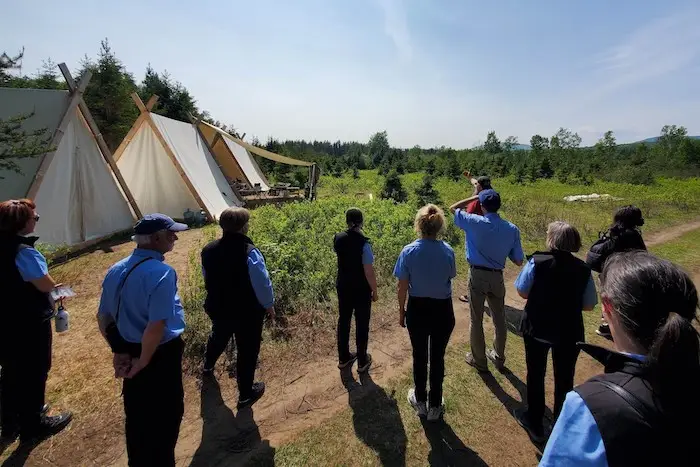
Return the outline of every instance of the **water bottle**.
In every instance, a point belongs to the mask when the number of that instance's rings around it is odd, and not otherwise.
[[[57,333],[61,333],[67,331],[69,327],[69,313],[65,309],[62,303],[60,303],[55,318],[55,329]]]

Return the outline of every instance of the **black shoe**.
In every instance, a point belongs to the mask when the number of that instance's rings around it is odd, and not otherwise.
[[[44,404],[42,407],[41,412],[40,412],[42,417],[46,416],[48,413],[50,409],[50,408],[49,404]]]
[[[265,384],[261,382],[254,383],[252,388],[251,395],[244,399],[240,399],[237,405],[237,409],[240,410],[244,408],[252,406],[256,402],[264,395],[265,391]]]
[[[338,366],[339,369],[343,369],[353,364],[357,359],[357,354],[355,353],[350,353],[350,357],[347,359],[343,361],[339,361]]]
[[[358,373],[362,373],[367,372],[370,368],[372,364],[372,359],[371,354],[368,353],[366,356],[365,361],[364,363],[358,361],[358,367],[357,369]]]
[[[23,442],[45,439],[54,435],[60,432],[68,426],[73,417],[72,412],[66,412],[53,416],[43,416],[41,422],[34,428],[20,434],[20,440]]]
[[[13,443],[19,436],[19,430],[16,428],[6,428],[1,430],[0,437],[0,446],[7,446]]]
[[[541,446],[546,442],[546,438],[542,424],[536,425],[532,423],[526,409],[515,409],[513,412],[513,416],[520,426],[525,429],[531,439],[536,445]]]

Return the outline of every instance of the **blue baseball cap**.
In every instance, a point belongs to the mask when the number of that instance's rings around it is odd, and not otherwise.
[[[188,229],[187,224],[178,223],[168,216],[163,214],[156,213],[146,215],[135,224],[134,229],[134,234],[139,235],[149,235],[157,232],[161,230],[167,230],[175,232],[183,231]]]
[[[492,189],[481,190],[478,195],[480,203],[487,211],[492,212],[496,212],[501,206],[501,199],[499,193]]]

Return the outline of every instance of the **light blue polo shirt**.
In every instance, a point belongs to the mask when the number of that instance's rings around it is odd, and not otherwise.
[[[452,294],[451,281],[456,275],[456,264],[454,251],[446,242],[432,239],[419,239],[404,247],[397,260],[393,273],[399,280],[409,280],[408,294],[412,297],[422,297],[440,299],[450,298]]]
[[[454,215],[454,224],[466,232],[466,259],[472,265],[501,270],[505,268],[505,261],[508,257],[514,262],[524,261],[524,254],[522,248],[519,229],[513,224],[503,219],[496,213],[487,213],[483,216],[468,214],[465,210],[457,209]]]
[[[535,281],[535,263],[532,257],[526,264],[519,274],[514,284],[517,291],[528,295]],[[583,300],[583,308],[594,307],[597,303],[597,295],[595,285],[591,274],[584,293]]]
[[[15,258],[15,263],[23,280],[27,282],[41,278],[48,275],[48,267],[46,259],[39,251],[31,247],[21,247],[18,252]]]
[[[164,255],[152,250],[137,248],[130,256],[118,262],[110,268],[104,280],[98,314],[116,316],[117,292],[120,283],[132,267],[145,258],[152,258],[136,267],[125,282],[121,294],[121,303],[117,326],[122,337],[127,341],[133,343],[140,343],[145,329],[149,322],[165,320],[165,331],[161,343],[165,343],[182,334],[185,327],[184,312],[177,290],[177,272],[169,265],[164,263]]]

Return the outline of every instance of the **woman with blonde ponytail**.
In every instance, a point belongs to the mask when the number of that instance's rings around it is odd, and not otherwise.
[[[644,250],[612,255],[606,262],[601,275],[601,296],[604,317],[610,326],[616,352],[583,343],[582,349],[605,365],[605,374],[593,378],[569,393],[545,450],[540,465],[550,466],[583,465],[640,466],[653,465],[686,466],[698,464],[695,445],[700,427],[700,404],[696,401],[700,390],[700,337],[692,322],[697,319],[698,293],[689,276],[671,262],[657,258]]]
[[[443,411],[442,386],[445,372],[444,355],[451,334],[455,325],[455,320],[451,297],[452,293],[451,282],[456,275],[456,267],[454,251],[448,244],[437,239],[440,233],[444,230],[445,220],[443,211],[432,203],[420,208],[416,216],[414,224],[419,239],[404,247],[396,263],[394,274],[398,279],[399,322],[402,327],[407,327],[413,349],[413,372],[415,388],[409,391],[408,400],[420,417],[427,416],[428,421],[438,421]],[[428,381],[428,360],[430,363],[429,394],[427,390]]]

